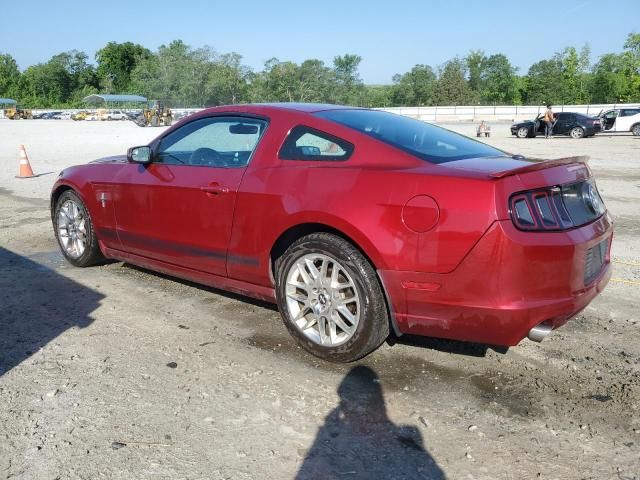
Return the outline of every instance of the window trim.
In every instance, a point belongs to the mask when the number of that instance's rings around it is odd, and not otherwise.
[[[152,152],[151,164],[153,164],[182,167],[202,167],[207,168],[230,169],[247,168],[251,163],[255,154],[259,147],[261,142],[270,126],[270,118],[265,116],[242,112],[221,112],[202,116],[191,119],[183,124],[177,123],[174,127],[169,129],[161,136],[152,141],[150,145]],[[265,127],[260,135],[256,144],[247,161],[247,163],[241,166],[222,166],[200,165],[182,164],[178,163],[164,164],[156,160],[158,155],[160,146],[163,140],[168,136],[194,122],[209,119],[217,119],[219,118],[245,118],[255,120],[259,120],[265,122]]]
[[[298,124],[291,128],[288,132],[278,151],[278,159],[284,161],[322,162],[343,162],[349,160],[355,151],[355,145],[347,140],[332,134],[304,124]],[[312,158],[291,158],[283,155],[295,133],[300,130],[303,130],[302,134],[296,136],[296,141],[307,133],[323,138],[340,146],[345,152],[345,156],[339,156],[323,155]]]

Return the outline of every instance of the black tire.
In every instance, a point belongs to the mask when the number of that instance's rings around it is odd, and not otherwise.
[[[631,127],[631,131],[634,136],[640,136],[640,123],[639,123],[637,124],[636,124]]]
[[[67,190],[61,194],[56,203],[53,218],[53,222],[54,232],[60,248],[65,258],[73,265],[79,267],[85,267],[93,265],[104,260],[104,256],[102,255],[89,213],[79,196],[71,190]],[[60,236],[60,230],[59,225],[62,205],[69,201],[74,202],[78,207],[85,220],[86,238],[86,245],[83,254],[75,258],[66,251]]]
[[[301,238],[292,244],[275,263],[277,303],[286,328],[302,347],[313,355],[328,361],[345,363],[357,360],[367,355],[379,347],[389,335],[389,319],[384,294],[375,270],[361,252],[345,239],[329,233],[314,233]],[[313,341],[302,332],[291,318],[286,298],[286,290],[287,274],[296,262],[303,256],[308,254],[319,254],[324,255],[338,262],[352,279],[359,297],[361,310],[358,323],[352,336],[343,343],[336,346],[324,346]]]
[[[516,136],[519,138],[527,138],[531,136],[530,131],[531,130],[525,127],[519,127],[516,132]]]

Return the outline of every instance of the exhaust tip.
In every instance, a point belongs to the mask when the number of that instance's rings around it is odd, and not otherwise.
[[[551,326],[543,324],[541,324],[534,327],[530,330],[528,334],[528,338],[532,341],[537,342],[542,342],[553,330]]]

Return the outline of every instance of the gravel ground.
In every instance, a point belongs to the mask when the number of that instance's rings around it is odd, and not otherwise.
[[[0,121],[0,405],[0,478],[25,479],[371,479],[375,478],[492,479],[640,479],[640,241],[640,138],[622,135],[576,140],[566,138],[518,140],[509,136],[507,125],[496,124],[488,143],[510,151],[547,158],[586,153],[616,224],[613,282],[584,312],[541,344],[526,341],[504,354],[478,345],[410,338],[382,348],[356,365],[325,364],[300,350],[286,332],[274,307],[117,263],[76,270],[63,260],[52,235],[47,198],[57,172],[65,166],[124,151],[129,146],[146,143],[162,129],[142,129],[129,122]],[[38,179],[16,180],[18,144],[25,144]],[[459,124],[448,127],[471,135],[473,125]]]

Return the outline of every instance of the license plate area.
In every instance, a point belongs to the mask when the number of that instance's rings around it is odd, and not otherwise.
[[[586,286],[594,281],[601,271],[606,261],[609,239],[605,239],[596,245],[587,250],[585,255],[584,276],[584,285]]]

